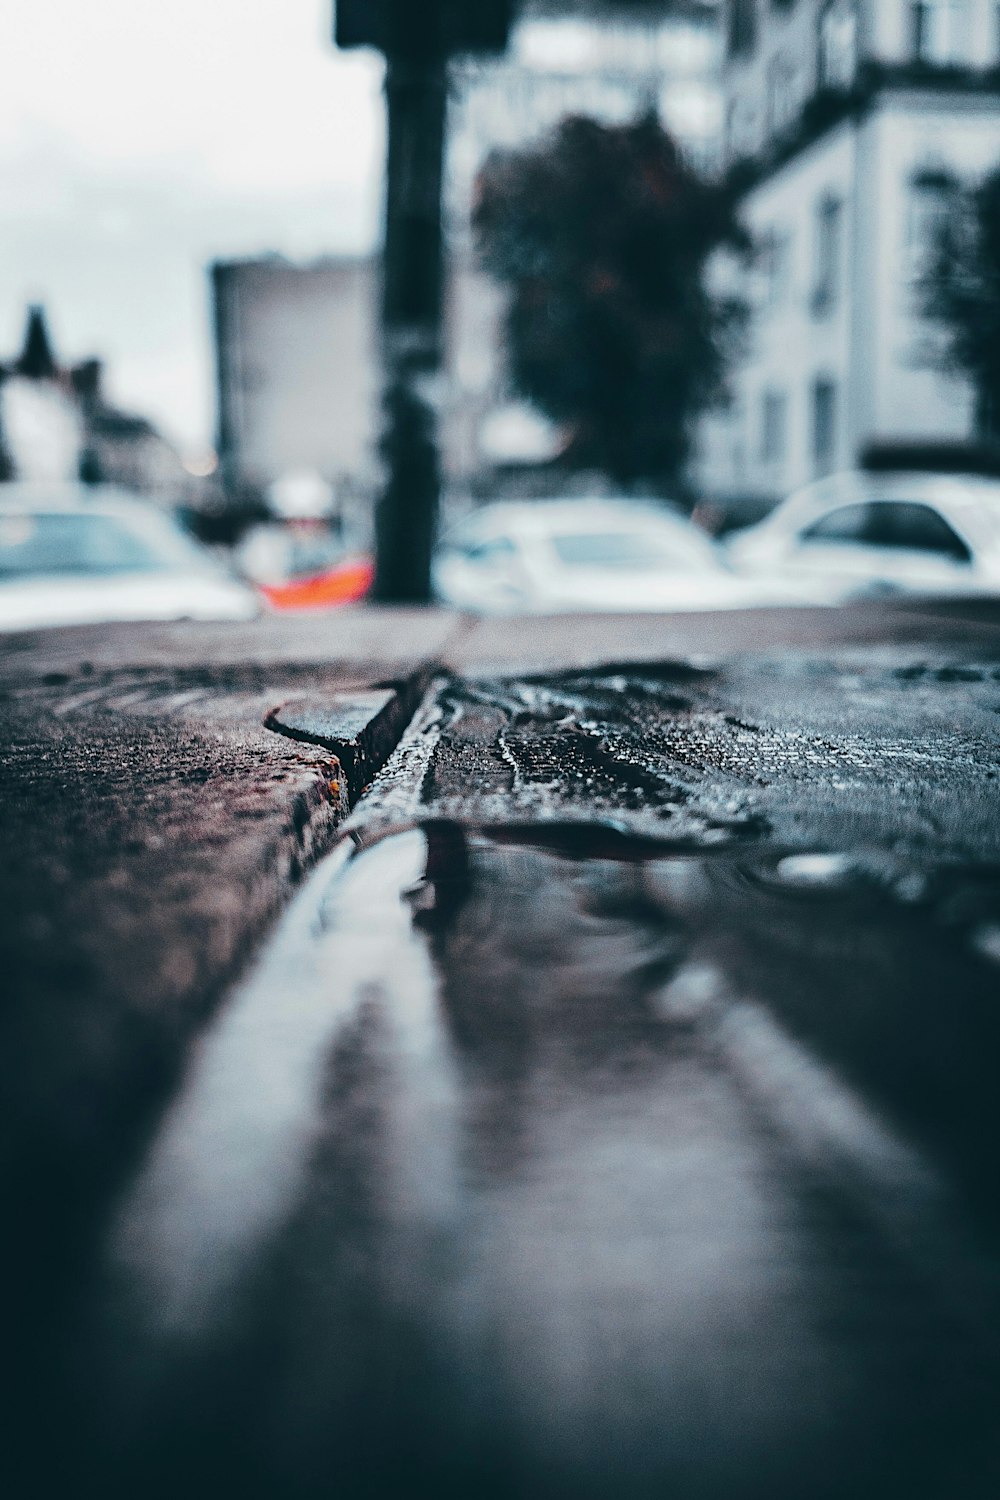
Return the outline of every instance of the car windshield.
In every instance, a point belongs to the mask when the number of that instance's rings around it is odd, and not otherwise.
[[[111,514],[74,512],[0,514],[0,577],[7,580],[56,575],[85,576],[204,569],[206,565],[195,546],[161,517],[142,518],[146,524],[132,527],[126,519]]]
[[[662,537],[647,531],[556,533],[551,539],[553,548],[560,562],[567,567],[642,570],[680,569],[698,563],[704,565],[704,558],[697,549],[687,544],[686,539],[668,543]]]

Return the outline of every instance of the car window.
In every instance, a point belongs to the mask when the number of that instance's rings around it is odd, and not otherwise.
[[[468,557],[479,563],[496,564],[515,558],[518,549],[510,538],[501,536],[483,539],[482,541],[470,543],[465,550]]]
[[[441,541],[441,552],[457,554],[468,560],[479,562],[497,562],[504,558],[513,557],[517,551],[516,544],[506,535],[483,535],[481,529],[455,531]]]
[[[806,543],[831,544],[862,543],[868,540],[870,506],[862,503],[843,506],[833,510],[802,531],[800,539]]]
[[[848,505],[833,510],[802,532],[801,539],[805,543],[847,544],[856,543],[875,548],[920,551],[965,563],[972,561],[970,550],[953,529],[933,507],[917,502],[879,500]]]
[[[871,545],[934,553],[959,562],[971,562],[971,553],[968,547],[939,513],[929,505],[912,502],[883,501],[871,505],[871,534],[867,540]]]
[[[0,516],[0,576],[9,579],[45,575],[109,575],[126,572],[155,572],[177,567],[182,560],[191,561],[184,538],[166,538],[176,546],[155,545],[163,539],[143,536],[118,517],[96,513],[19,513]]]
[[[661,537],[646,531],[557,533],[551,537],[552,546],[560,562],[567,567],[606,568],[627,570],[681,568],[702,560],[696,548],[686,545],[686,539],[680,538],[677,545],[667,545]]]

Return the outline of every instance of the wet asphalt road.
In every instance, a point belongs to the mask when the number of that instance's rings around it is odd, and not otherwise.
[[[264,1495],[826,1497],[986,1500],[1000,1486],[1000,1270],[996,1178],[1000,885],[996,741],[1000,664],[893,652],[583,674],[544,681],[440,682],[329,858],[311,875],[264,953],[211,1024],[100,1232],[91,1275],[75,1295],[54,1386],[74,1413],[61,1461],[83,1483],[116,1492]]]

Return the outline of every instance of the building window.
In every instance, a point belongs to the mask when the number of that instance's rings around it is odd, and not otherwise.
[[[933,66],[944,66],[967,62],[969,53],[969,13],[968,0],[910,0],[910,15],[911,52],[914,61]]]
[[[815,265],[811,305],[814,316],[820,317],[828,314],[836,304],[839,290],[841,255],[843,208],[841,201],[833,196],[826,196],[817,204],[815,224]]]
[[[857,64],[857,13],[855,0],[829,0],[820,13],[818,59],[818,81],[820,88],[841,90],[850,88],[854,82]]]
[[[726,108],[723,132],[724,136],[723,149],[725,162],[730,163],[736,161],[739,157],[740,142],[739,137],[739,114],[738,107],[734,102],[730,102]]]
[[[756,45],[757,33],[757,0],[730,0],[729,8],[728,43],[728,52],[731,57],[746,56],[751,55]]]
[[[758,245],[756,261],[757,283],[759,290],[759,305],[765,309],[772,309],[783,305],[787,302],[790,280],[791,256],[791,244],[789,234],[773,230],[762,235]]]
[[[835,382],[823,376],[814,382],[812,390],[812,443],[814,466],[817,475],[830,473],[834,465],[836,446],[836,404],[837,392]]]
[[[761,413],[761,440],[760,451],[761,461],[766,464],[777,464],[782,462],[786,456],[787,434],[787,395],[783,392],[771,389],[763,393]]]
[[[767,121],[769,135],[775,135],[791,123],[795,115],[797,102],[795,84],[795,71],[787,58],[777,55],[769,63],[767,75]]]
[[[751,104],[746,100],[736,100],[729,106],[725,123],[727,160],[731,162],[752,156],[760,143],[759,132],[759,122]]]
[[[954,210],[959,187],[955,178],[945,171],[926,171],[912,178],[908,188],[904,235],[904,279],[910,283],[920,283],[932,272],[937,261],[944,231]]]

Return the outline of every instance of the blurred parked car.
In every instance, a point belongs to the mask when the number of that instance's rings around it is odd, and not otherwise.
[[[279,583],[261,583],[259,588],[272,608],[283,611],[310,611],[327,609],[361,600],[369,593],[374,577],[374,563],[365,556],[346,559],[321,573],[288,579]]]
[[[970,476],[931,474],[868,474],[849,472],[820,481],[794,493],[762,522],[729,538],[727,553],[734,566],[750,577],[807,587],[815,604],[831,604],[859,597],[911,593],[938,595],[1000,593],[1000,483]]]
[[[374,572],[372,559],[347,549],[340,533],[323,518],[299,517],[264,522],[252,528],[236,548],[236,563],[275,609],[284,611],[321,610],[360,600],[370,589]]]
[[[687,519],[656,505],[624,500],[558,500],[492,503],[464,519],[443,540],[434,559],[435,594],[446,605],[478,612],[675,611],[743,608],[766,602],[789,602],[754,582],[734,576],[726,567],[714,543]]]
[[[252,591],[233,577],[173,519],[149,503],[114,488],[77,485],[33,485],[12,483],[0,486],[0,631],[115,621],[199,619],[204,620],[247,620],[259,613],[259,603]]]

